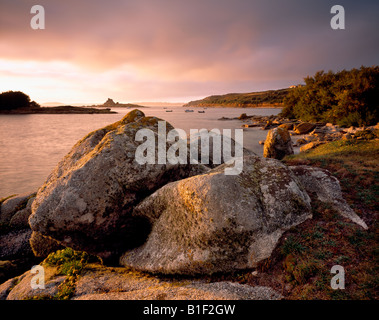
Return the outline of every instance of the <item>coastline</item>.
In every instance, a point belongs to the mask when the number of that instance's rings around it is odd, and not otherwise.
[[[191,105],[190,105],[187,104],[182,106],[190,108],[194,107],[195,108],[235,108],[254,109],[274,108],[283,108],[283,104],[269,104],[265,105],[260,104],[259,106],[253,105],[242,105],[238,104],[232,105],[221,105],[217,104]]]

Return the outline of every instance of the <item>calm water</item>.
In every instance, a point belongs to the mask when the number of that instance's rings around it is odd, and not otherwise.
[[[16,193],[33,192],[39,188],[56,165],[78,140],[91,131],[120,120],[131,109],[115,109],[118,114],[88,114],[76,115],[72,114],[60,115],[0,115],[0,198]],[[185,108],[180,107],[168,108],[174,112],[168,112],[164,109],[159,107],[142,109],[147,116],[156,116],[169,122],[176,128],[184,129],[188,135],[190,129],[226,129],[240,128],[242,122],[237,120],[229,121],[218,121],[222,116],[229,117],[235,117],[243,113],[250,115],[277,115],[281,109],[267,109],[217,108],[207,109],[205,113],[198,113],[196,108],[194,113],[184,113]],[[263,153],[263,147],[259,145],[257,141],[265,139],[267,132],[256,128],[249,128],[244,130],[244,146],[260,155]]]

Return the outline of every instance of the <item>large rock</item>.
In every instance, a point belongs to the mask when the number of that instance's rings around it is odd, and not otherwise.
[[[204,171],[204,166],[195,166],[175,164],[138,164],[135,158],[136,149],[143,143],[135,140],[136,132],[141,129],[150,129],[153,133],[155,140],[158,141],[158,117],[146,117],[140,110],[133,110],[120,121],[91,133],[78,142],[57,166],[39,190],[32,206],[32,214],[29,219],[32,230],[51,237],[66,246],[96,254],[104,258],[117,257],[118,252],[142,244],[149,232],[149,226],[143,218],[134,218],[130,215],[134,206],[151,193],[171,181],[175,181]],[[154,149],[157,160],[158,148],[157,141]],[[173,127],[167,123],[167,133]],[[173,144],[166,142],[166,150]]]
[[[287,129],[278,127],[274,129],[271,129],[268,133],[265,141],[264,146],[263,156],[267,158],[281,159],[285,157],[283,156],[294,154],[292,142],[291,137]]]
[[[319,201],[330,204],[332,208],[336,210],[341,215],[359,225],[364,229],[368,229],[366,224],[351,208],[343,198],[342,193],[338,179],[331,175],[329,171],[320,168],[300,165],[302,166],[291,166],[290,168],[296,175],[299,179],[301,183],[308,193],[309,194],[314,194]]]
[[[283,232],[311,217],[310,199],[291,170],[277,160],[252,156],[244,158],[244,170],[238,175],[225,175],[223,170],[231,164],[224,164],[212,170],[208,173],[168,184],[157,191],[137,206],[132,215],[136,217],[147,218],[153,226],[147,241],[143,246],[125,253],[120,260],[121,264],[145,271],[182,274],[211,274],[217,272],[225,272],[254,267],[262,260],[270,256]]]

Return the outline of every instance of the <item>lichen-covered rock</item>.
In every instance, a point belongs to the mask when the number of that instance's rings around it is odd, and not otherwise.
[[[59,285],[66,279],[66,276],[58,274],[55,268],[45,268],[44,276],[45,288],[32,288],[31,284],[32,280],[36,275],[29,271],[26,272],[20,276],[9,280],[3,284],[3,296],[6,296],[6,300],[14,300],[37,299],[52,299],[57,294],[59,289]],[[0,288],[0,295],[2,294],[1,286]]]
[[[283,156],[294,154],[292,142],[290,134],[286,128],[276,127],[278,128],[272,129],[268,132],[264,145],[263,157],[267,158],[281,159],[285,157]]]
[[[0,301],[2,300],[6,300],[6,299],[9,294],[9,293],[16,284],[18,279],[18,278],[14,277],[16,278],[12,278],[1,284],[0,285]]]
[[[79,278],[73,298],[73,300],[277,300],[282,296],[270,287],[244,285],[237,283],[224,281],[209,283],[203,281],[186,279],[173,281],[169,279],[163,280],[157,278],[151,275],[142,275],[135,272],[121,272],[122,268],[116,268],[111,270],[108,268],[102,268],[98,270],[91,270]]]
[[[149,230],[149,226],[142,218],[132,218],[130,214],[134,206],[147,196],[168,182],[188,177],[202,171],[200,166],[173,164],[138,164],[135,158],[136,149],[142,143],[135,140],[136,132],[141,129],[149,129],[153,132],[155,140],[158,141],[158,123],[160,119],[153,117],[145,117],[144,113],[138,110],[133,110],[120,121],[91,133],[79,141],[57,166],[39,190],[32,206],[32,215],[28,218],[32,230],[51,237],[59,241],[66,246],[96,254],[106,259],[117,256],[118,252],[139,245],[145,240]],[[166,123],[167,132],[173,128],[170,124]],[[155,154],[157,158],[158,143],[155,142]],[[166,150],[173,144],[166,142]]]
[[[153,227],[147,241],[143,246],[126,252],[120,260],[121,264],[145,271],[181,274],[211,274],[215,272],[225,272],[254,267],[260,261],[270,256],[283,232],[311,217],[310,199],[291,170],[277,160],[250,156],[244,158],[244,170],[238,175],[224,175],[224,169],[231,164],[224,164],[212,170],[208,173],[168,184],[147,198],[134,209],[133,216],[147,218]]]
[[[364,229],[368,229],[366,224],[354,211],[343,198],[339,182],[335,177],[331,175],[329,171],[320,168],[301,165],[299,166],[293,166],[289,167],[296,175],[305,189],[310,194],[315,194],[318,200],[322,202],[328,203],[341,215],[359,225]]]
[[[154,276],[131,271],[124,268],[114,268],[101,266],[97,264],[91,264],[90,268],[82,270],[80,277],[72,284],[72,300],[277,300],[283,297],[270,287],[245,285],[233,282],[224,281],[209,283],[203,280],[177,279],[162,279]],[[60,275],[56,267],[44,265],[45,283],[45,289],[32,289],[30,284],[34,275],[29,270],[18,277],[12,278],[0,285],[0,300],[50,299],[55,299],[60,291],[59,287],[67,277]]]

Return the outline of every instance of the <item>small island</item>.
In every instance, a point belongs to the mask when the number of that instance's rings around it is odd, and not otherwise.
[[[0,94],[0,114],[108,114],[117,113],[109,108],[87,107],[77,107],[66,105],[67,106],[46,107],[42,107],[36,102],[31,100],[29,96],[22,92],[18,91],[8,91]],[[98,107],[104,107],[103,105]]]
[[[148,107],[135,104],[128,103],[124,103],[114,102],[114,100],[110,98],[108,98],[106,102],[104,104],[100,105],[92,105],[87,107],[96,108],[102,107],[105,108],[134,108],[132,109],[139,108],[148,108]]]

